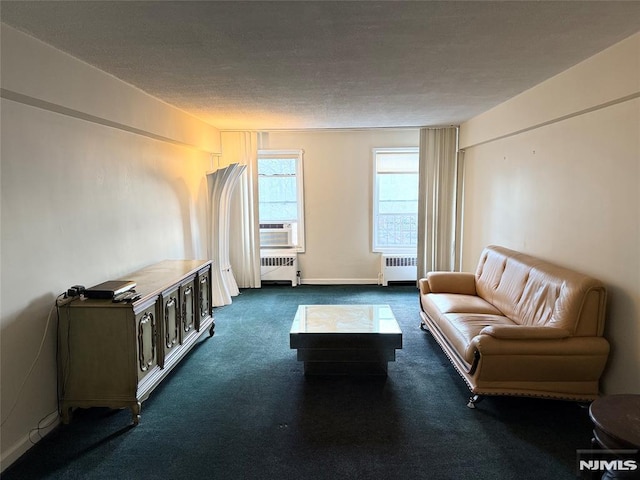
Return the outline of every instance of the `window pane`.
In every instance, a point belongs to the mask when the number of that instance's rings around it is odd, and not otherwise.
[[[291,158],[275,159],[269,159],[261,158],[258,163],[258,175],[296,175],[296,159]]]
[[[377,245],[382,246],[402,248],[414,247],[417,246],[417,214],[406,214],[404,215],[398,214],[396,215],[378,215],[377,220]]]
[[[287,201],[296,202],[297,198],[296,179],[295,177],[259,177],[258,182],[258,186],[260,194],[260,201]]]
[[[265,225],[261,231],[261,241],[263,232],[269,231],[272,237],[274,231],[286,224],[282,230],[282,235],[278,235],[270,240],[265,236],[265,244],[260,246],[266,248],[272,246],[294,246],[300,248],[304,248],[302,180],[302,151],[277,151],[261,150],[258,154],[258,191],[259,223]]]
[[[417,174],[386,174],[378,176],[378,209],[379,213],[417,213],[418,199],[418,183],[419,179]]]
[[[377,169],[378,173],[391,172],[418,172],[418,154],[414,152],[396,152],[392,153],[377,153]]]
[[[298,212],[297,205],[296,177],[259,177],[258,185],[259,189],[259,221],[263,223],[271,223],[281,221],[292,221],[297,219]]]
[[[259,223],[283,223],[294,222],[297,218],[297,204],[295,203],[274,202],[270,203],[264,202],[260,202],[259,207],[260,211],[259,218]]]
[[[375,151],[375,188],[374,249],[415,249],[417,245],[417,226],[419,167],[419,157],[417,149],[411,151],[399,149],[395,151],[380,149]]]

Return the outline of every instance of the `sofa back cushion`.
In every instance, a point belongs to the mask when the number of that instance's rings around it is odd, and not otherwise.
[[[602,335],[604,327],[604,309],[606,297],[604,286],[598,281],[592,278],[528,255],[497,246],[489,246],[482,252],[476,272],[476,288],[478,295],[485,299],[518,324],[533,326],[553,326],[566,329],[574,335]]]

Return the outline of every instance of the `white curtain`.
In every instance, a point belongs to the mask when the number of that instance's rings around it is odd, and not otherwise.
[[[229,162],[236,162],[246,167],[240,178],[231,198],[231,210],[229,230],[230,242],[229,246],[230,260],[237,284],[241,288],[257,288],[261,286],[260,275],[259,230],[258,215],[257,166],[258,134],[254,132],[222,132],[223,153],[223,160]]]
[[[460,204],[462,170],[458,167],[457,140],[458,129],[454,127],[447,128],[423,128],[420,132],[420,166],[418,220],[418,278],[422,278],[430,271],[440,270],[451,271],[459,269],[460,263],[459,248],[460,230],[458,226],[461,215],[457,208]]]
[[[220,306],[232,303],[231,297],[239,295],[239,290],[232,269],[229,257],[230,235],[230,209],[231,195],[238,179],[247,166],[235,163],[206,174],[209,191],[210,204],[210,254],[213,266],[212,271],[212,302],[214,306]]]

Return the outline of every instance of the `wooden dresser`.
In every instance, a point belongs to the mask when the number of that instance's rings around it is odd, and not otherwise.
[[[133,424],[139,424],[141,404],[206,331],[213,336],[215,323],[212,314],[211,262],[200,260],[167,260],[135,272],[122,279],[136,281],[135,290],[141,297],[131,303],[115,303],[110,299],[77,299],[59,308],[58,357],[60,409],[63,422],[68,424],[73,407],[131,408]]]

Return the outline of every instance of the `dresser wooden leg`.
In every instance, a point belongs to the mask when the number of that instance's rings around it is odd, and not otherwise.
[[[132,414],[132,421],[133,425],[138,425],[140,422],[141,414],[140,416],[141,410],[141,402],[137,402],[130,407]]]

